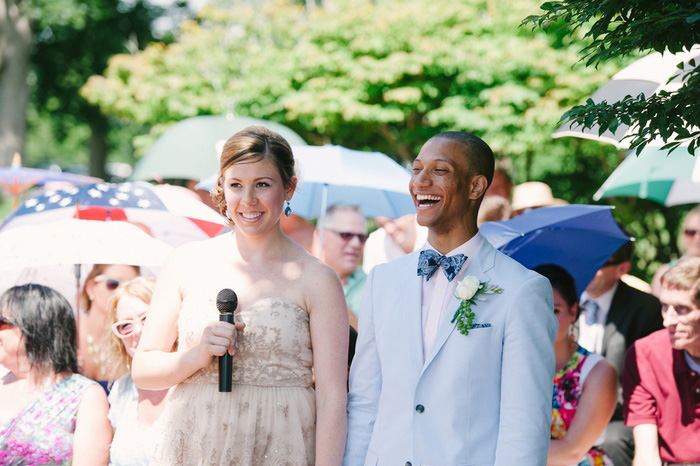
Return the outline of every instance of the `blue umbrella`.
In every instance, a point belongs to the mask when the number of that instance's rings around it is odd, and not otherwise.
[[[341,146],[331,145],[322,146],[292,146],[295,158],[299,180],[298,188],[290,204],[294,213],[306,218],[320,218],[328,206],[338,203],[345,203],[360,206],[367,217],[385,216],[393,219],[416,211],[408,189],[410,178],[409,172],[386,155],[378,152],[368,152],[348,149]],[[197,184],[198,189],[211,190],[216,180],[216,173]]]
[[[488,222],[480,226],[480,231],[493,246],[530,269],[543,264],[553,264],[561,266],[572,275],[576,283],[579,295],[583,292],[599,268],[604,265],[611,255],[631,238],[624,234],[611,215],[612,206],[569,205],[536,209],[510,220],[499,222]]]

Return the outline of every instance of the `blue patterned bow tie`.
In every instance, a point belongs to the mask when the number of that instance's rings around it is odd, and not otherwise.
[[[451,256],[445,256],[432,249],[427,249],[420,252],[417,273],[419,277],[425,275],[427,281],[434,274],[438,267],[442,267],[444,273],[449,281],[452,281],[468,257],[463,254],[458,254]]]

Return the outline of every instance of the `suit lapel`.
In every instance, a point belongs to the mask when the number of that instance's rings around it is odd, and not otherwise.
[[[432,346],[426,358],[423,368],[423,373],[429,365],[454,331],[457,325],[456,322],[451,322],[454,313],[459,305],[460,301],[457,297],[452,296],[450,303],[441,317],[439,328]],[[495,250],[485,238],[482,238],[482,243],[477,256],[473,258],[468,267],[466,273],[461,276],[460,280],[468,275],[474,275],[481,281],[489,282],[489,277],[486,272],[493,267],[495,256]],[[485,307],[488,302],[480,302],[479,305]]]
[[[606,319],[606,323],[604,329],[602,348],[602,356],[606,355],[610,340],[616,333],[620,333],[621,329],[618,328],[621,320],[617,315],[624,312],[625,306],[623,303],[626,302],[627,298],[625,294],[624,284],[620,281],[618,283],[618,287],[612,299]]]
[[[396,276],[392,278],[397,280],[399,290],[397,302],[399,312],[397,316],[402,330],[401,335],[406,335],[409,347],[408,351],[415,366],[419,368],[423,366],[423,353],[422,314],[421,310],[422,302],[422,277],[417,275],[418,253],[416,253],[411,256],[409,266],[399,268],[400,272]]]

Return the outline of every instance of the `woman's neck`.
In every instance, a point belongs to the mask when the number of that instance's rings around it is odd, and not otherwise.
[[[20,370],[12,371],[8,377],[11,377],[9,382],[19,382],[24,384],[29,391],[44,391],[57,382],[65,378],[68,374],[61,373],[47,372],[29,369],[27,370]]]
[[[278,225],[277,229],[273,229],[265,235],[254,237],[247,236],[244,234],[233,234],[234,239],[240,256],[245,262],[254,262],[260,260],[265,260],[271,257],[279,257],[281,251],[284,246],[289,240]]]
[[[576,349],[576,344],[574,343],[567,337],[555,342],[554,345],[556,361],[556,365],[555,370],[557,371],[561,370],[572,357]]]

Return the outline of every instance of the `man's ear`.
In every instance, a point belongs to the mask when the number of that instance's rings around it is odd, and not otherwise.
[[[477,174],[472,176],[469,183],[469,187],[468,198],[473,200],[477,200],[481,198],[484,194],[488,186],[488,184],[485,175]]]
[[[617,274],[617,278],[619,279],[624,275],[628,273],[631,268],[631,263],[630,261],[626,261],[624,262],[623,262],[618,265]]]

